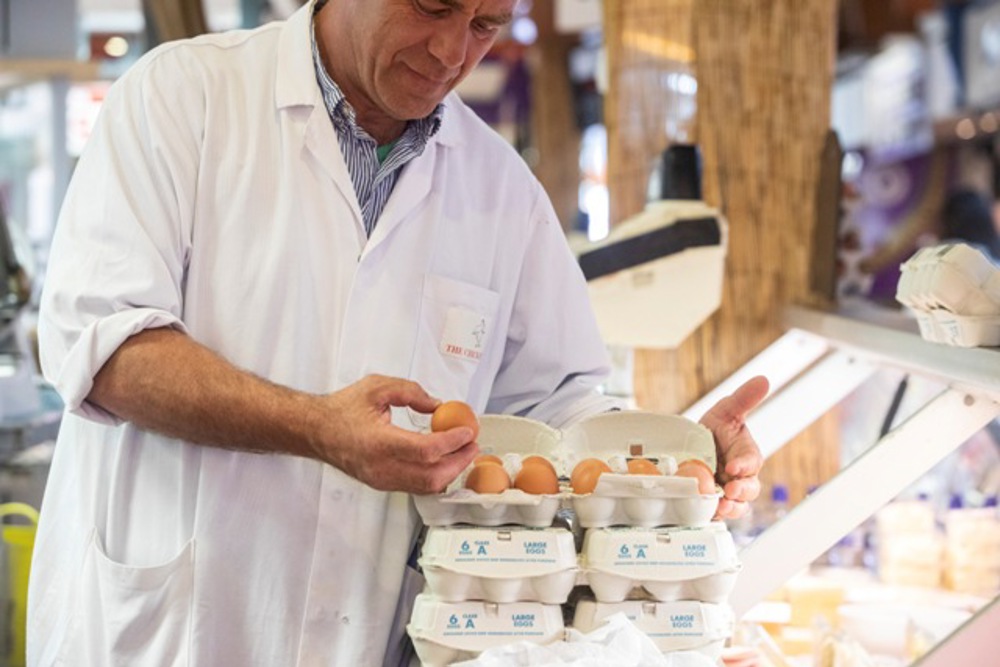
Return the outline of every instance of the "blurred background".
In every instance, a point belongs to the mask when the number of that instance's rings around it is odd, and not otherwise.
[[[719,309],[677,346],[645,348],[609,343],[617,368],[608,389],[640,408],[675,413],[687,411],[789,332],[789,306],[877,321],[892,330],[917,327],[895,298],[902,266],[918,249],[953,240],[964,240],[1000,262],[1000,1],[945,0],[521,0],[516,18],[483,62],[459,87],[459,94],[517,150],[548,190],[569,240],[578,251],[600,241],[659,197],[655,185],[665,149],[697,143],[704,161],[704,200],[730,223]],[[301,6],[299,0],[0,0],[0,430],[0,500],[15,518],[5,520],[6,608],[0,651],[11,665],[24,664],[18,632],[34,508],[39,508],[61,412],[60,400],[38,373],[34,330],[50,242],[66,188],[110,84],[145,52],[164,41],[284,19]],[[747,618],[742,639],[769,651],[772,665],[913,665],[953,628],[994,603],[1000,583],[1000,527],[995,509],[1000,486],[1000,428],[994,418],[970,430],[956,427],[939,461],[913,477],[888,503],[873,501],[865,520],[831,537],[805,570],[794,569]],[[927,406],[971,365],[1000,376],[1000,351],[988,346],[972,351],[949,351],[923,376],[901,363],[877,361],[864,379],[799,412],[800,428],[768,447],[762,496],[750,517],[730,528],[748,546]],[[812,365],[793,366],[787,377],[805,377]],[[906,606],[932,610],[917,619]]]

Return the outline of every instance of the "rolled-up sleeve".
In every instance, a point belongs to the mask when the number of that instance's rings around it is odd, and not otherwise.
[[[184,73],[169,70],[160,53],[141,61],[112,87],[84,153],[77,166],[58,219],[42,293],[39,321],[39,346],[43,373],[59,392],[70,412],[104,423],[117,423],[116,418],[87,401],[96,374],[126,339],[147,328],[172,327],[184,332],[182,298],[186,263],[190,251],[191,215],[198,165],[197,92],[180,94]]]

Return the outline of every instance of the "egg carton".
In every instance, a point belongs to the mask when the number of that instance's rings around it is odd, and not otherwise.
[[[652,640],[662,652],[685,651],[696,651],[715,661],[719,661],[727,639],[735,632],[735,615],[728,605],[689,601],[662,602],[635,600],[611,603],[605,603],[584,599],[576,604],[572,626],[581,632],[588,633],[600,626],[606,618],[616,613],[622,613]]]
[[[943,310],[915,311],[921,336],[928,341],[960,347],[991,347],[1000,346],[1000,316],[962,316]]]
[[[914,310],[923,312],[940,310],[963,316],[1000,316],[1000,268],[993,264],[985,254],[972,246],[962,243],[936,245],[921,249],[902,265],[896,296],[897,300]]]
[[[429,591],[444,601],[482,600],[500,603],[520,601],[536,601],[548,604],[560,604],[566,601],[577,580],[579,569],[573,534],[565,528],[540,529],[515,527],[497,529],[456,527],[452,528],[430,528],[427,533],[418,563],[422,568]]]
[[[433,667],[474,658],[487,649],[514,642],[527,641],[544,645],[563,639],[565,631],[561,606],[531,602],[521,602],[505,604],[481,601],[447,602],[426,594],[417,595],[407,631],[412,640],[418,657],[423,665]]]
[[[584,538],[581,560],[585,580],[598,602],[619,602],[634,594],[642,592],[658,601],[692,600],[721,603],[726,601],[734,586],[741,566],[733,539],[724,524],[717,522],[704,527],[643,529],[619,528],[588,530]]]
[[[500,455],[511,478],[515,477],[520,459],[529,455],[543,456],[553,464],[562,483],[558,494],[534,495],[513,488],[498,494],[479,494],[463,487],[467,470],[443,494],[414,496],[415,506],[427,526],[450,526],[462,523],[483,526],[521,525],[535,527],[549,527],[561,507],[573,507],[583,527],[598,527],[619,524],[651,527],[661,525],[704,525],[713,518],[721,493],[700,494],[695,479],[663,475],[626,475],[623,469],[602,476],[592,494],[574,495],[566,482],[576,464],[586,458],[597,458],[624,466],[626,459],[640,457],[658,461],[662,472],[673,473],[677,461],[700,459],[714,472],[717,463],[713,434],[704,427],[683,417],[636,411],[609,412],[588,418],[560,431],[535,420],[507,415],[481,415],[478,443],[482,452]]]

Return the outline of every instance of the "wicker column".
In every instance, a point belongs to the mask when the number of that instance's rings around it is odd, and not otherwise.
[[[781,315],[786,305],[814,301],[809,289],[821,159],[828,130],[836,31],[836,0],[700,0],[695,1],[619,0],[605,5],[612,90],[607,103],[609,126],[609,172],[614,223],[642,209],[639,180],[648,177],[648,168],[634,153],[641,132],[653,154],[665,145],[664,118],[646,108],[656,94],[635,73],[654,66],[666,71],[673,65],[661,58],[652,64],[640,48],[631,47],[622,36],[638,30],[673,46],[678,54],[687,46],[693,55],[699,87],[696,139],[704,152],[705,200],[723,210],[730,222],[730,240],[722,308],[676,351],[638,351],[636,355],[636,396],[641,407],[678,413],[782,334]],[[769,461],[762,479],[791,480],[793,497],[800,497],[808,485],[821,482],[839,468],[835,420],[825,419]]]

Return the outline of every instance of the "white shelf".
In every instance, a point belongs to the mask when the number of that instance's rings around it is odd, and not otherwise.
[[[794,307],[786,313],[787,333],[689,411],[691,417],[748,377],[762,372],[772,380],[772,396],[750,416],[749,425],[766,455],[772,454],[881,368],[891,368],[936,381],[943,389],[905,421],[896,426],[837,475],[808,496],[740,553],[745,569],[733,592],[732,603],[738,617],[816,560],[823,553],[1000,414],[1000,348],[957,348],[924,341],[917,332],[916,323],[900,314],[866,308],[849,316]],[[952,637],[976,637],[976,626],[996,616],[982,613]]]

